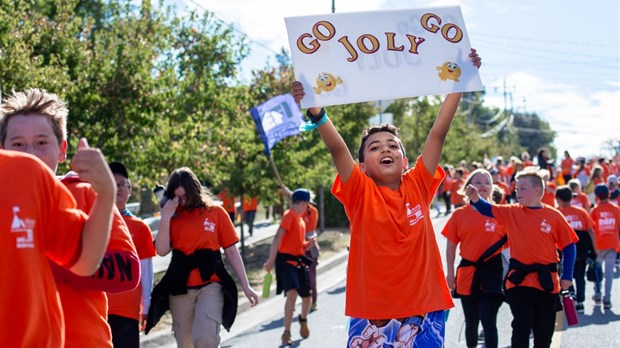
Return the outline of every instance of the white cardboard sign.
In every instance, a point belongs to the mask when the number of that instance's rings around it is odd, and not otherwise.
[[[459,6],[403,10],[328,14],[285,18],[296,78],[303,83],[306,94],[301,103],[302,107],[335,105],[376,100],[386,100],[418,96],[483,90],[478,70],[469,59],[470,45]]]

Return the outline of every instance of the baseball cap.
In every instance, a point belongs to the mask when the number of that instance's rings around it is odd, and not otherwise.
[[[600,199],[605,199],[609,198],[609,188],[604,184],[598,184],[595,188],[594,192],[597,198],[598,197]]]
[[[313,203],[311,198],[311,194],[309,190],[303,188],[299,188],[294,191],[293,190],[292,198],[291,198],[293,202],[300,201],[311,202]]]
[[[613,184],[617,185],[619,184],[619,180],[618,176],[612,174],[607,177],[607,181],[608,185]]]
[[[118,174],[128,179],[128,172],[126,168],[122,163],[116,161],[109,163],[109,165],[110,169],[113,174]]]
[[[490,169],[489,172],[492,175],[498,174],[500,173],[499,170],[494,167]]]

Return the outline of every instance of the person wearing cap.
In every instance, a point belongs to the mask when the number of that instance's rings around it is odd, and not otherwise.
[[[596,236],[596,244],[599,250],[597,262],[604,266],[604,277],[605,281],[604,294],[602,295],[600,279],[595,282],[593,299],[598,306],[602,301],[604,309],[609,309],[612,307],[611,298],[611,292],[614,276],[613,272],[616,256],[616,251],[620,246],[620,240],[619,236],[620,230],[620,208],[609,202],[609,188],[604,184],[600,184],[595,187],[594,192],[599,202],[591,211],[591,216],[594,224],[594,228]]]
[[[268,258],[264,265],[264,269],[269,272],[275,267],[277,283],[276,294],[284,293],[286,299],[284,309],[284,332],[282,336],[282,345],[292,345],[291,326],[296,299],[298,295],[302,298],[302,309],[298,319],[300,326],[300,337],[305,338],[309,337],[310,332],[308,327],[307,318],[311,305],[311,299],[309,273],[309,267],[312,261],[305,256],[307,250],[318,246],[314,237],[306,240],[306,226],[301,215],[309,209],[311,198],[310,190],[300,188],[292,192],[291,199],[291,207],[284,212],[281,222],[273,240]]]
[[[573,276],[576,286],[576,309],[578,313],[584,313],[585,291],[585,276],[587,259],[596,259],[597,252],[596,243],[596,238],[594,233],[592,220],[586,209],[576,206],[570,204],[573,197],[573,193],[569,186],[564,185],[557,188],[555,195],[557,202],[557,208],[564,216],[577,235],[579,239],[576,245],[576,255]]]
[[[151,231],[148,225],[129,211],[126,206],[132,192],[131,182],[126,168],[121,162],[111,162],[109,165],[115,179],[117,188],[116,201],[116,206],[120,212],[128,228],[140,261],[140,282],[135,289],[120,293],[108,293],[108,321],[112,334],[112,340],[114,347],[139,347],[139,332],[144,330],[147,315],[150,305],[150,298],[153,282],[153,267],[152,258],[156,255]]]
[[[312,300],[310,312],[317,310],[318,306],[317,302],[318,298],[317,285],[317,273],[316,271],[318,263],[318,259],[320,254],[320,249],[317,241],[316,245],[313,245],[307,250],[305,255],[312,261],[311,265],[309,267],[309,280]],[[309,241],[317,238],[317,226],[319,217],[319,213],[316,204],[312,198],[312,194],[310,191],[310,199],[307,210],[302,213],[301,217],[305,223],[306,229],[305,240]]]

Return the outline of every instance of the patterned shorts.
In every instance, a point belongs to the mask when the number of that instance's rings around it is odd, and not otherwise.
[[[347,348],[439,348],[443,347],[445,332],[445,327],[446,311],[441,310],[429,313],[425,316],[414,316],[407,318],[400,319],[372,320],[357,318],[350,318],[349,323]]]

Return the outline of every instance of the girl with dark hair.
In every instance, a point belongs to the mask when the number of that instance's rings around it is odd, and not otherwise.
[[[156,252],[163,257],[172,251],[172,259],[166,274],[154,292],[159,292],[163,288],[169,295],[168,300],[173,319],[173,328],[178,347],[219,347],[220,339],[220,324],[229,330],[235,318],[237,306],[237,289],[234,281],[225,269],[221,255],[221,248],[240,282],[246,296],[253,307],[258,303],[258,294],[250,287],[242,259],[235,245],[240,240],[225,208],[216,204],[191,170],[185,167],[176,170],[171,174],[164,194],[170,199],[162,206],[159,231],[155,241]]]

